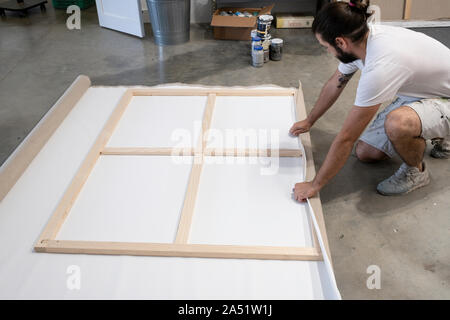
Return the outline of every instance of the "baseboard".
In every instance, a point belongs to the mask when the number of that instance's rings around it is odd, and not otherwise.
[[[438,27],[450,27],[450,20],[435,20],[431,21],[419,20],[402,20],[398,21],[385,21],[381,22],[382,25],[401,26],[399,27],[410,28],[417,28]]]

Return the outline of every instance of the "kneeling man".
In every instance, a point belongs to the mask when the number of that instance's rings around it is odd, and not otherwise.
[[[341,61],[336,72],[325,85],[314,107],[306,119],[295,123],[290,130],[290,134],[297,135],[308,131],[314,124],[335,102],[355,72],[361,69],[361,77],[358,85],[355,104],[350,111],[341,130],[334,140],[323,164],[312,182],[296,183],[294,191],[295,199],[302,202],[313,196],[335,176],[344,165],[356,141],[356,155],[363,162],[373,162],[382,160],[398,155],[404,162],[394,175],[378,184],[377,191],[384,195],[398,195],[405,194],[428,184],[430,180],[429,171],[423,159],[427,139],[431,139],[434,147],[430,154],[437,158],[450,158],[450,49],[436,40],[421,33],[403,28],[367,23],[370,14],[367,10],[370,1],[353,0],[349,2],[333,2],[325,6],[318,14],[314,21],[312,29],[319,43]],[[366,128],[382,104],[391,100],[395,101],[381,112],[367,129]]]

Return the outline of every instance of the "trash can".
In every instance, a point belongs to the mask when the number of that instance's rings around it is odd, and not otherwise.
[[[190,0],[146,0],[147,2],[154,37],[157,45],[167,45],[183,43],[189,41],[190,23]]]

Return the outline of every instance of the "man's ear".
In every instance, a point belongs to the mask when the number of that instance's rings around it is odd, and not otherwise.
[[[337,37],[335,40],[335,42],[337,46],[338,47],[343,50],[345,50],[348,46],[346,39],[342,37]]]

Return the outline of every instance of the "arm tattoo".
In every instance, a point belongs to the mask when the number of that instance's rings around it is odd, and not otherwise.
[[[349,74],[347,74],[339,73],[338,77],[338,81],[339,83],[337,87],[338,88],[343,88],[352,77],[355,73],[356,72]]]

